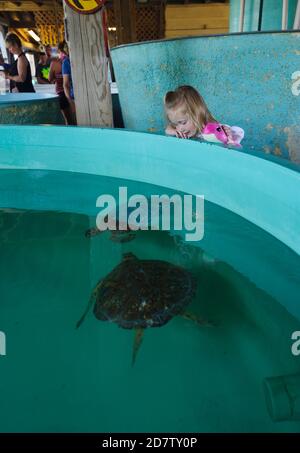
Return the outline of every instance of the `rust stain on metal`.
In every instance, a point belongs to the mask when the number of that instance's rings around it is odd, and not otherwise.
[[[272,110],[274,110],[274,104],[272,103],[267,106],[266,107]]]
[[[0,111],[0,123],[6,124],[7,123],[11,123],[15,122],[17,124],[28,124],[28,118],[34,118],[39,116],[41,112],[40,106],[34,105],[29,104],[28,106],[23,106],[21,107],[16,105],[10,106],[4,110],[4,117],[3,119]],[[45,104],[44,105],[46,108]]]
[[[293,126],[289,127],[285,127],[283,132],[287,135],[287,139],[286,144],[289,154],[291,162],[292,161],[296,163],[300,163],[300,150],[299,146],[300,140],[300,126]]]
[[[265,73],[263,77],[264,82],[265,81],[270,80],[273,75],[272,73]]]
[[[265,129],[268,130],[273,130],[274,128],[274,126],[270,123],[266,125]]]
[[[273,154],[277,156],[282,156],[282,152],[279,146],[280,145],[276,145],[274,149],[274,150]]]
[[[271,152],[271,150],[270,146],[266,145],[263,147],[263,149],[266,154],[270,154]]]

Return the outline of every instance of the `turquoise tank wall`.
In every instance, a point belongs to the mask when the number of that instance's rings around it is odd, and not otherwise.
[[[63,118],[61,114],[58,100],[58,96],[49,94],[21,93],[11,93],[11,94],[0,95],[0,124],[63,124]]]
[[[264,1],[262,19],[261,30],[281,30],[282,26],[281,22],[282,18],[282,0],[268,0]],[[257,31],[258,27],[259,5],[261,0],[246,0],[245,4],[244,25],[243,32],[252,31]],[[240,0],[230,0],[230,32],[238,32],[240,9]],[[289,30],[293,29],[294,16],[296,10],[297,0],[289,0],[288,5],[288,28]]]
[[[299,163],[300,159],[299,141],[300,137],[299,115],[300,111],[300,33],[296,32],[262,33],[239,34],[205,37],[195,37],[143,43],[123,46],[112,49],[112,56],[125,126],[131,130],[163,133],[165,125],[163,102],[164,94],[182,84],[188,84],[197,88],[202,94],[214,116],[221,122],[232,125],[238,125],[245,130],[245,138],[243,144],[246,149],[279,155]]]
[[[68,179],[64,185],[57,187],[49,186],[37,191],[28,185],[22,186],[1,174],[0,187],[0,208],[7,208],[43,210],[78,213],[94,216],[99,212],[95,203],[95,192],[99,196],[99,180],[90,176],[95,175],[119,178],[161,186],[177,191],[204,196],[206,200],[224,208],[222,215],[218,214],[216,223],[210,224],[209,215],[205,218],[205,234],[199,245],[205,252],[227,263],[245,275],[258,286],[274,297],[291,313],[300,320],[299,294],[300,290],[300,270],[299,266],[300,244],[300,169],[289,162],[271,156],[267,159],[262,159],[250,152],[225,149],[217,145],[129,131],[88,128],[67,128],[31,126],[0,126],[0,169],[23,170],[40,170],[66,172],[73,174],[79,173],[87,176],[80,185],[70,185]],[[249,221],[244,227],[230,215],[230,211]],[[289,247],[282,250],[281,242]],[[252,224],[261,228],[252,230]],[[271,235],[278,239],[274,244]]]

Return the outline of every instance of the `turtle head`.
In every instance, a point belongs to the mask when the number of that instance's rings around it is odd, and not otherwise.
[[[128,253],[124,253],[123,256],[123,261],[129,261],[129,260],[131,261],[139,259],[132,253],[130,252]]]

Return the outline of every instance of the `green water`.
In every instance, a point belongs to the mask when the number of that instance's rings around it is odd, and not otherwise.
[[[291,333],[300,329],[300,322],[277,301],[228,264],[207,254],[201,247],[191,246],[165,232],[139,231],[134,240],[124,244],[112,242],[108,232],[89,240],[83,235],[95,219],[84,215],[59,212],[22,211],[3,209],[0,214],[0,331],[5,332],[7,345],[6,356],[0,356],[0,432],[300,432],[300,422],[273,422],[267,412],[262,383],[265,377],[300,372],[300,359],[291,354]],[[165,260],[188,268],[196,275],[198,284],[196,297],[189,308],[193,312],[213,321],[215,327],[200,327],[178,316],[161,328],[147,329],[135,365],[131,366],[133,332],[109,323],[99,321],[90,313],[78,331],[75,324],[85,310],[93,285],[120,262],[123,253],[130,251],[140,258]]]

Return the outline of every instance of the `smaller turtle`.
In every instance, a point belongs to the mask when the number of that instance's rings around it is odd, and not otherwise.
[[[134,231],[129,228],[131,227],[127,224],[124,226],[117,218],[116,221],[116,229],[114,230],[110,230],[111,232],[111,238],[110,236],[111,241],[119,243],[123,243],[128,242],[134,239],[136,235]],[[96,227],[88,229],[85,233],[86,238],[92,237],[98,235],[102,233],[107,230],[102,231]],[[108,214],[104,219],[107,224],[108,218]],[[122,228],[121,230],[121,226],[123,226]]]
[[[77,328],[82,324],[90,308],[94,305],[93,313],[98,320],[114,322],[123,328],[135,330],[132,364],[134,364],[143,336],[144,329],[151,327],[159,327],[164,325],[176,315],[180,315],[201,325],[212,325],[209,322],[191,313],[186,312],[185,309],[193,299],[196,293],[197,283],[195,278],[190,272],[179,266],[161,260],[141,260],[131,253],[123,254],[122,262],[112,270],[104,279],[99,281],[91,295],[88,305],[83,315],[77,324]]]

